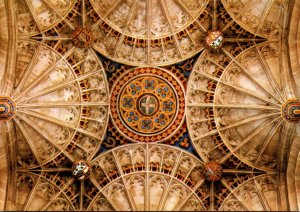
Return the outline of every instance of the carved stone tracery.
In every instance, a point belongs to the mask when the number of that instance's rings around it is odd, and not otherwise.
[[[298,105],[284,104],[286,97],[282,87],[283,83],[278,70],[281,56],[279,15],[285,6],[281,1],[237,1],[156,0],[152,1],[66,0],[32,1],[17,1],[18,49],[15,86],[12,95],[15,100],[13,124],[15,129],[17,156],[17,210],[24,210],[220,210],[277,210],[281,208],[276,203],[278,176],[264,173],[276,173],[279,164],[277,151],[281,132],[284,128],[282,117],[288,120],[298,119]],[[216,33],[204,38],[209,29],[221,29]],[[218,51],[203,50],[205,43],[212,48],[218,48]],[[0,114],[6,112],[6,107],[0,105]],[[168,145],[147,143],[152,141],[164,142]],[[150,66],[169,65],[163,69]],[[112,123],[108,123],[108,113],[111,113]],[[202,50],[199,58],[191,57]],[[133,69],[128,65],[141,66]],[[117,64],[115,60],[129,65]],[[199,155],[195,157],[186,151]],[[142,143],[127,144],[133,141]]]

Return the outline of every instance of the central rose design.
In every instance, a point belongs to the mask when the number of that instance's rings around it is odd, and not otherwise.
[[[118,97],[119,105],[119,113],[126,126],[130,128],[134,132],[146,134],[154,134],[159,132],[163,130],[171,124],[174,119],[177,109],[177,104],[176,95],[174,90],[170,84],[162,78],[156,76],[148,75],[136,77],[129,81],[121,88],[121,92]]]
[[[171,75],[159,69],[154,69],[145,68],[141,69],[136,69],[122,76],[114,86],[111,98],[112,114],[115,125],[123,135],[132,139],[135,141],[158,141],[170,136],[182,122],[184,110],[184,95],[182,88],[177,80]],[[179,111],[180,109],[180,116],[176,117]],[[180,105],[179,102],[179,94],[180,96]],[[171,125],[173,129],[169,129]]]

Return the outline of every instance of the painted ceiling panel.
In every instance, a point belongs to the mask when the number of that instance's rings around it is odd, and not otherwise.
[[[296,129],[300,116],[300,103],[297,99],[297,88],[290,70],[287,44],[285,38],[287,26],[285,13],[290,6],[289,1],[227,0],[52,0],[8,0],[6,4],[0,6],[11,13],[6,14],[10,38],[7,45],[13,47],[6,50],[2,58],[7,54],[6,64],[0,60],[0,67],[5,66],[0,92],[0,136],[6,148],[3,154],[8,163],[2,168],[6,176],[1,181],[0,206],[5,210],[28,210],[159,211],[199,211],[234,210],[257,211],[290,210],[290,202],[286,177],[289,154],[298,136]]]

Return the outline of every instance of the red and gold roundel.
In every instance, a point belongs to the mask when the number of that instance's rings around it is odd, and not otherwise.
[[[206,179],[207,180],[212,182],[220,180],[222,176],[222,169],[221,164],[215,161],[210,161],[205,164],[204,163],[203,169],[203,173]]]
[[[14,117],[16,110],[16,105],[14,101],[8,97],[0,96],[0,121],[3,120],[7,121]]]
[[[111,113],[113,122],[119,131],[126,137],[134,141],[141,142],[153,142],[162,141],[172,136],[182,124],[184,117],[184,91],[178,80],[168,72],[164,70],[156,68],[138,68],[130,71],[121,76],[112,88],[111,99]]]
[[[208,33],[206,39],[205,39],[207,47],[213,48],[214,49],[218,49],[222,47],[223,41],[224,40],[222,32],[219,30],[215,30],[217,31],[208,31]]]

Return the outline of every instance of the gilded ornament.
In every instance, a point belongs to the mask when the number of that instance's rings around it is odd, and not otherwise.
[[[224,39],[222,32],[220,30],[216,30],[214,31],[208,31],[207,36],[205,39],[206,46],[209,48],[215,49],[216,50],[221,48],[223,43]]]
[[[73,176],[77,178],[77,179],[81,181],[87,179],[89,176],[91,171],[91,167],[90,164],[82,160],[75,162],[72,167],[72,172]]]
[[[221,164],[215,161],[210,161],[206,163],[205,163],[203,167],[202,168],[202,172],[207,180],[213,182],[220,180],[222,176],[222,169]]]
[[[300,120],[300,101],[295,99],[296,100],[289,100],[284,103],[282,107],[282,115],[285,120],[289,122],[296,122]]]
[[[72,34],[72,40],[74,45],[80,48],[87,48],[91,46],[94,40],[92,31],[90,29],[81,27],[77,27],[73,33]]]
[[[14,116],[16,112],[16,105],[14,101],[9,97],[0,96],[0,121],[2,120],[6,121],[9,120],[14,117]]]
[[[182,87],[174,76],[163,70],[156,68],[139,68],[130,71],[121,76],[114,86],[111,98],[111,108],[113,120],[115,125],[124,136],[135,141],[144,141],[148,142],[153,141],[159,141],[164,140],[177,130],[183,121],[184,107],[184,95]]]

